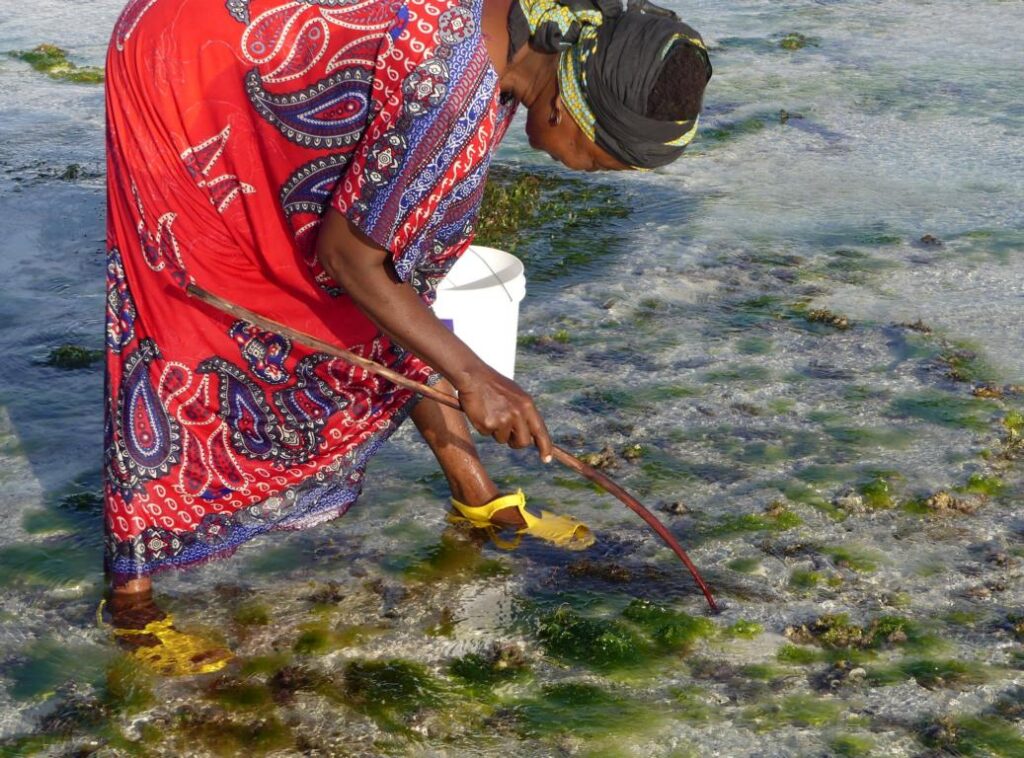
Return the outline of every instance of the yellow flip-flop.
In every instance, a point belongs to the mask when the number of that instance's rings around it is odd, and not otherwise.
[[[456,511],[469,523],[477,528],[492,529],[498,527],[490,519],[495,512],[510,507],[516,508],[527,526],[517,531],[517,535],[527,535],[544,540],[562,548],[573,550],[583,550],[594,544],[596,539],[590,529],[583,523],[575,519],[542,511],[539,518],[525,509],[525,497],[521,489],[514,493],[496,498],[481,506],[471,506],[464,504],[453,498],[451,502]]]
[[[162,619],[153,621],[138,629],[119,627],[103,623],[101,614],[105,601],[101,601],[97,614],[98,623],[109,630],[115,637],[126,637],[150,635],[159,640],[159,644],[136,646],[127,651],[130,656],[151,671],[161,676],[176,677],[211,673],[222,670],[233,658],[231,652],[220,645],[196,635],[184,633],[174,628],[173,618],[169,613]]]

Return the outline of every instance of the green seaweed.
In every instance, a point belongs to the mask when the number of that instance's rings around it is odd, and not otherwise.
[[[1018,435],[1024,436],[1024,413],[1017,411],[1010,411],[1003,419],[1001,423],[1004,428],[1008,433]]]
[[[876,551],[852,545],[844,546],[831,546],[823,548],[821,552],[831,558],[837,567],[846,568],[859,573],[872,573],[877,570],[879,565],[884,559],[882,555]]]
[[[746,709],[743,714],[743,720],[757,731],[765,731],[779,728],[788,725],[803,727],[823,727],[837,722],[843,712],[843,706],[835,701],[809,695],[792,695],[777,701],[765,703]]]
[[[112,650],[97,646],[70,645],[57,639],[45,638],[34,642],[18,655],[16,662],[5,668],[5,675],[11,682],[8,692],[16,700],[28,700],[47,696],[60,685],[69,681],[91,683],[98,686],[103,683],[113,656]]]
[[[219,704],[229,710],[242,711],[262,710],[272,703],[272,694],[268,687],[259,683],[249,680],[239,680],[231,678],[223,678],[215,680],[204,693],[206,698]]]
[[[594,226],[605,227],[630,214],[630,207],[619,190],[607,184],[567,178],[551,173],[499,164],[491,166],[476,227],[478,244],[488,245],[516,253],[526,264],[532,282],[542,282],[551,280],[613,252],[615,246],[605,241],[595,244]],[[587,226],[592,232],[584,238],[571,232],[580,226]]]
[[[990,428],[993,412],[991,404],[987,401],[975,398],[961,397],[936,390],[925,390],[920,392],[895,398],[891,403],[889,412],[896,417],[916,419],[940,426],[952,428],[964,428],[977,431],[983,431]]]
[[[964,686],[984,683],[987,679],[984,668],[978,664],[967,661],[952,659],[932,659],[923,658],[903,661],[893,665],[869,669],[868,680],[873,686],[884,686],[898,683],[907,679],[913,679],[921,686],[929,689],[948,688],[958,688]]]
[[[91,545],[62,540],[41,544],[16,543],[0,548],[0,585],[19,585],[50,588],[96,582],[96,552]]]
[[[476,544],[463,533],[453,530],[442,532],[440,542],[426,548],[425,554],[421,559],[411,563],[402,572],[407,579],[424,582],[471,577],[481,577],[488,578],[508,574],[509,568],[498,559],[485,558]]]
[[[802,645],[784,644],[778,651],[776,657],[779,662],[798,665],[811,665],[822,661],[825,657],[821,652],[807,646]]]
[[[877,448],[894,449],[904,449],[914,441],[915,436],[912,431],[900,428],[873,427],[858,427],[840,425],[836,426],[826,426],[825,431],[830,437],[845,448],[852,451],[863,451]]]
[[[633,629],[619,621],[612,619],[587,618],[572,610],[563,607],[541,618],[537,635],[549,655],[602,668],[610,668],[641,663],[650,653],[650,645]]]
[[[261,603],[257,602],[249,602],[243,604],[236,609],[233,615],[233,620],[241,626],[267,626],[270,622],[270,612],[268,607]]]
[[[130,715],[147,709],[157,702],[153,689],[154,680],[150,674],[138,665],[137,661],[128,656],[119,656],[106,669],[102,696],[104,704],[113,712],[125,715]]]
[[[315,623],[300,628],[300,633],[293,646],[293,650],[300,655],[322,655],[332,650],[334,646],[334,640],[330,629],[320,623]]]
[[[957,488],[958,492],[981,495],[988,497],[996,497],[1002,494],[1006,490],[1006,486],[1004,482],[1000,477],[994,476],[988,476],[978,473],[974,473],[969,477],[967,482],[962,486]]]
[[[764,629],[761,623],[743,619],[739,619],[727,628],[726,632],[731,636],[747,639],[753,639],[763,633]]]
[[[823,573],[817,571],[801,569],[796,569],[790,574],[789,586],[794,589],[801,590],[808,590],[813,589],[819,585],[824,578]]]
[[[490,687],[506,682],[521,679],[529,673],[529,668],[519,648],[499,645],[486,653],[472,653],[454,660],[449,665],[449,671],[451,675],[471,685]]]
[[[77,513],[98,514],[102,512],[103,506],[103,499],[101,493],[89,491],[71,493],[61,498],[58,504],[61,509]]]
[[[693,722],[708,722],[715,714],[717,710],[709,704],[706,691],[695,685],[668,688],[668,692],[673,702],[672,714],[673,718]]]
[[[717,629],[709,619],[694,616],[659,605],[646,600],[634,599],[622,612],[622,617],[640,626],[664,649],[683,652],[688,651],[699,640],[713,635]]]
[[[757,133],[763,130],[769,121],[778,121],[776,116],[757,115],[731,122],[724,122],[712,127],[702,129],[700,133],[701,142],[719,143],[740,136]]]
[[[611,691],[590,683],[568,682],[544,686],[540,695],[514,703],[511,708],[520,734],[526,737],[543,737],[563,733],[586,739],[593,739],[628,730],[630,734],[641,733],[657,724],[663,717],[658,708],[628,696]]]
[[[958,382],[992,382],[998,378],[998,374],[991,364],[986,361],[978,351],[971,346],[964,343],[947,347],[938,355],[937,360],[940,364],[946,367],[946,374],[949,379]]]
[[[737,341],[736,348],[741,354],[752,355],[766,355],[772,352],[773,346],[772,340],[766,337],[756,336],[746,336]]]
[[[905,617],[886,615],[878,617],[865,626],[854,624],[845,613],[823,615],[808,624],[787,628],[787,636],[795,642],[816,644],[826,649],[844,651],[847,655],[853,650],[876,650],[893,647],[900,647],[908,651],[923,653],[934,651],[943,644],[939,638],[929,633],[919,624]]]
[[[779,47],[786,50],[793,51],[802,49],[810,44],[815,44],[806,36],[797,32],[790,32],[783,37],[779,43]]]
[[[745,514],[725,517],[715,524],[702,531],[708,538],[720,538],[748,532],[779,532],[788,530],[801,525],[803,521],[797,514],[787,509],[783,508],[761,514]]]
[[[65,344],[51,350],[46,360],[46,364],[64,370],[74,370],[88,368],[104,358],[104,351],[91,349],[71,344]]]
[[[1017,758],[1024,754],[1024,738],[1016,725],[1006,720],[991,716],[946,716],[931,724],[926,725],[920,730],[922,741],[929,747],[934,748],[950,755],[971,756],[994,756],[998,758]]]
[[[891,492],[888,478],[881,476],[877,476],[867,482],[862,484],[858,489],[863,498],[865,504],[872,509],[888,509],[893,507],[895,503]]]
[[[52,79],[66,82],[89,84],[98,84],[103,83],[105,76],[104,71],[101,67],[85,66],[79,66],[68,59],[67,52],[56,45],[44,43],[28,51],[12,51],[7,54],[12,57],[27,63],[34,69],[45,74]]]
[[[213,754],[218,756],[263,755],[295,747],[295,738],[291,731],[275,714],[264,714],[255,718],[246,713],[243,721],[237,721],[223,713],[208,713],[186,708],[179,716],[176,722],[173,736],[179,744],[183,742],[190,751],[198,744]]]
[[[744,558],[737,558],[730,561],[726,564],[729,569],[739,573],[750,574],[755,572],[761,565],[761,559],[754,557],[746,557]]]
[[[871,738],[850,734],[842,734],[832,738],[829,742],[830,749],[834,754],[843,758],[866,758],[874,753],[875,743]]]
[[[441,683],[428,673],[424,667],[417,663],[400,659],[368,661],[352,661],[344,669],[344,691],[348,702],[354,707],[382,723],[397,728],[404,717],[418,710],[440,704],[443,690]]]

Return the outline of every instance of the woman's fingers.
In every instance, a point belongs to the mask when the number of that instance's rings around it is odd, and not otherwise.
[[[552,459],[553,447],[547,428],[531,397],[513,382],[492,371],[486,379],[482,378],[476,386],[471,385],[460,391],[464,409],[478,432],[490,436],[498,442],[519,449],[535,445],[538,449],[542,460],[546,463]]]
[[[539,413],[535,410],[533,415],[530,420],[529,428],[535,444],[538,449],[541,460],[545,463],[550,463],[553,458],[553,445],[545,423]]]

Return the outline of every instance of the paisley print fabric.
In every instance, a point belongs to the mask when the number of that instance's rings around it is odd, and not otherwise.
[[[323,214],[332,206],[392,253],[397,272],[429,302],[440,279],[469,244],[492,151],[503,136],[513,113],[499,102],[496,76],[480,36],[481,0],[131,0],[114,29],[107,64],[108,161],[107,372],[105,463],[106,568],[117,577],[130,578],[223,556],[262,533],[309,527],[344,514],[361,492],[365,463],[406,416],[413,398],[384,379],[190,300],[183,288],[190,282],[427,383],[436,379],[431,369],[387,340],[315,261],[315,239]]]

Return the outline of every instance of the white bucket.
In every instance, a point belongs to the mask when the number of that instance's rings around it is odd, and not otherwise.
[[[519,306],[526,293],[526,279],[522,262],[511,254],[492,248],[473,245],[469,247],[455,264],[438,287],[433,312],[441,320],[487,364],[508,378],[514,378],[518,326]]]

